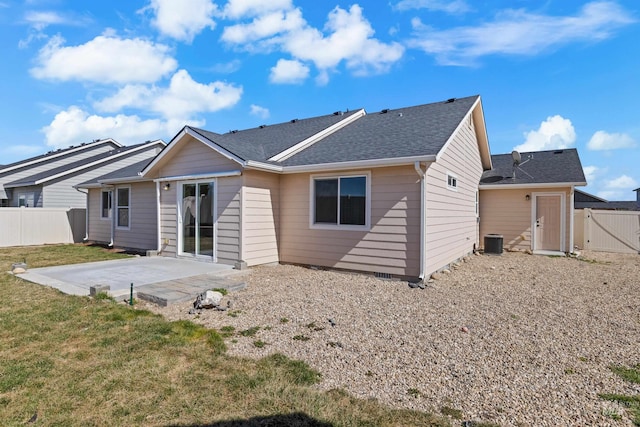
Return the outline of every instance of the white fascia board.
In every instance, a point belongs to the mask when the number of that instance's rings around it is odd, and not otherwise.
[[[270,172],[282,173],[284,168],[284,167],[276,165],[265,163],[249,160],[243,166],[246,168],[265,171]]]
[[[353,161],[297,166],[290,166],[284,167],[282,173],[298,173],[305,172],[328,171],[332,171],[356,169],[380,167],[384,167],[408,165],[413,165],[417,162],[434,162],[437,157],[433,155],[427,156],[418,156],[378,159]]]
[[[268,159],[270,161],[276,161],[280,162],[285,160],[304,150],[319,141],[346,126],[358,119],[366,115],[365,109],[361,109],[344,119],[304,140],[285,150],[275,155]]]
[[[149,148],[148,143],[137,148],[118,153],[111,156],[107,157],[101,159],[90,163],[84,164],[73,169],[67,170],[63,172],[35,181],[33,185],[39,185],[58,178],[86,169],[90,167],[99,165],[113,160],[124,156],[130,154],[138,152]]]
[[[179,181],[196,180],[200,180],[214,178],[230,177],[235,176],[239,176],[243,173],[239,170],[234,170],[232,171],[226,171],[210,173],[202,174],[185,175],[177,176],[167,176],[154,179],[153,178],[153,182],[170,181]]]
[[[524,184],[479,184],[479,190],[511,189],[520,189],[543,188],[557,188],[564,187],[581,186],[585,186],[588,184],[585,182],[569,182],[567,183],[546,183]]]
[[[131,182],[152,181],[151,179],[145,179],[142,177],[138,175],[135,176],[115,178],[100,180],[97,182],[104,184],[110,184],[127,183]]]
[[[49,154],[34,160],[19,163],[7,168],[1,169],[0,170],[3,173],[28,166],[49,161],[49,160],[53,159],[80,151],[99,145],[107,143],[111,143],[115,144],[120,149],[123,145],[114,140],[109,138],[110,139],[101,140],[90,143],[85,144],[80,146],[69,149],[67,149],[62,152]]]

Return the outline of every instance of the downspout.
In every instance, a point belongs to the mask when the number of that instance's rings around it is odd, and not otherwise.
[[[74,186],[73,188],[77,191],[83,194],[85,194],[85,235],[83,239],[83,243],[89,240],[89,234],[88,236],[89,230],[89,190],[87,190],[87,192],[82,191],[78,188]]]
[[[574,254],[574,206],[575,190],[575,186],[571,186],[570,195],[570,226],[569,224],[570,230],[570,238],[569,236],[570,243],[569,254]]]
[[[424,243],[425,239],[425,214],[426,210],[425,191],[425,173],[422,169],[419,161],[414,162],[414,167],[416,171],[420,178],[420,250],[420,268],[419,279],[424,282],[425,274],[425,256],[426,252]]]
[[[160,199],[161,195],[160,190],[161,190],[159,181],[156,181],[156,203],[157,219],[156,217],[157,225],[157,250],[158,254],[161,252],[162,248],[161,223],[161,206]]]

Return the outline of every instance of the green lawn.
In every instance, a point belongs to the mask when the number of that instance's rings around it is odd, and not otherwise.
[[[320,392],[314,386],[322,375],[301,362],[275,355],[256,361],[226,356],[224,340],[217,331],[205,329],[187,321],[169,322],[156,315],[105,299],[69,296],[52,289],[28,283],[5,273],[13,262],[27,261],[29,268],[123,257],[92,246],[67,245],[41,247],[0,249],[0,396],[0,426],[24,425],[37,413],[37,425],[60,426],[149,425],[207,425],[227,421],[220,425],[395,426],[449,426],[448,419],[414,411],[390,409],[373,401],[358,400],[339,390]]]

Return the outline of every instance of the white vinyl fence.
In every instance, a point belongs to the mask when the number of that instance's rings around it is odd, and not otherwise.
[[[66,243],[76,243],[81,242],[85,235],[85,209],[65,208],[22,208],[0,208],[0,247],[21,246]]]
[[[640,253],[640,211],[618,211],[583,209],[577,209],[574,215],[574,242],[579,248],[596,251],[626,253]]]

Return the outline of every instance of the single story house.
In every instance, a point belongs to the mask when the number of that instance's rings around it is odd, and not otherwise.
[[[579,157],[576,149],[559,149],[546,151],[507,154],[491,156],[493,169],[484,172],[480,181],[480,235],[498,234],[503,236],[504,247],[509,250],[521,250],[544,254],[562,254],[572,251],[574,246],[573,232],[575,187],[587,185]]]
[[[480,245],[478,188],[483,172],[493,168],[480,96],[472,96],[417,106],[369,113],[355,110],[221,134],[185,126],[155,158],[136,175],[129,173],[107,175],[82,185],[88,189],[89,239],[121,246],[154,249],[162,256],[191,258],[243,267],[276,262],[302,264],[375,273],[383,277],[423,278],[474,251]],[[107,204],[112,193],[114,206]],[[155,234],[147,225],[156,225]]]
[[[76,189],[76,185],[91,179],[144,160],[149,161],[164,148],[165,143],[161,141],[151,141],[126,147],[109,138],[91,143],[52,152],[6,166],[0,170],[0,195],[3,199],[2,205],[6,207],[85,208],[86,202],[86,194]]]

